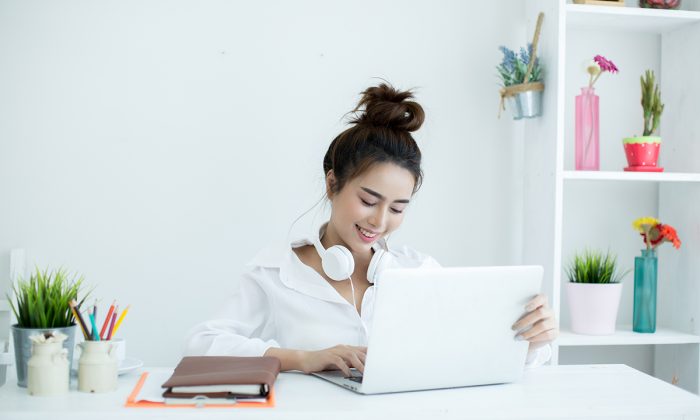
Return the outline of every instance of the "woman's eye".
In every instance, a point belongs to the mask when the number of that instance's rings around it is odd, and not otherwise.
[[[376,205],[376,203],[371,203],[361,198],[360,199],[363,204],[364,205],[368,207],[372,207]],[[396,214],[400,214],[403,213],[403,210],[396,209],[394,208],[390,208],[390,211]]]

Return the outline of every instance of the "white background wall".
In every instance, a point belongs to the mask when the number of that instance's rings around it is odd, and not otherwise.
[[[498,44],[515,48],[526,43],[522,4],[504,0],[478,3],[455,1],[255,2],[211,1],[14,1],[0,2],[0,276],[6,288],[10,248],[26,248],[28,266],[63,266],[84,275],[105,308],[113,299],[133,306],[120,332],[128,341],[129,355],[152,365],[172,365],[178,360],[184,335],[193,324],[206,319],[234,288],[246,262],[266,243],[286,234],[292,220],[315,203],[322,192],[322,158],[330,141],[346,127],[340,118],[355,106],[360,91],[384,78],[400,88],[413,88],[428,117],[424,126],[415,136],[424,153],[425,183],[411,207],[402,230],[391,240],[423,250],[447,265],[511,264],[519,261],[521,219],[519,174],[522,139],[509,115],[497,121],[498,90],[495,66],[501,59]]]

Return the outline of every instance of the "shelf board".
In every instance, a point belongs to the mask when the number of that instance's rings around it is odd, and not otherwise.
[[[700,182],[700,174],[692,173],[656,172],[635,172],[613,171],[575,171],[569,170],[563,172],[563,180],[608,181],[637,181],[660,182]]]
[[[656,332],[652,334],[638,333],[632,331],[632,326],[618,326],[615,334],[603,336],[595,336],[575,334],[570,331],[562,329],[559,337],[557,343],[560,347],[569,346],[595,346],[618,345],[647,345],[670,344],[689,344],[700,343],[700,336],[664,328],[657,328]]]
[[[700,12],[695,11],[679,10],[646,9],[635,7],[617,7],[574,4],[566,4],[566,18],[567,26],[573,28],[593,28],[652,33],[662,33],[669,32],[684,26],[700,23]]]

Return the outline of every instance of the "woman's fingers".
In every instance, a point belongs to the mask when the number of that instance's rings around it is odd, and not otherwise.
[[[351,348],[356,350],[361,353],[366,354],[367,350],[367,347],[365,346],[348,346]]]
[[[335,355],[332,360],[332,364],[344,373],[345,376],[347,377],[351,376],[351,371],[349,367],[346,363],[343,357],[339,355]]]
[[[546,342],[553,341],[558,335],[558,329],[556,319],[553,312],[548,305],[546,296],[541,293],[529,301],[526,305],[526,311],[528,312],[512,325],[513,330],[519,331],[517,337],[531,342]]]
[[[549,318],[538,322],[529,329],[519,334],[522,339],[530,341],[541,341],[549,338],[547,333],[554,330],[555,326],[553,319]]]
[[[552,317],[552,313],[551,310],[544,306],[542,306],[525,315],[512,326],[512,329],[518,331],[522,330],[529,326],[530,326],[543,319]]]
[[[361,372],[362,374],[364,371],[364,363],[360,360],[359,355],[360,354],[352,353],[348,356],[348,361],[350,366],[355,368]]]
[[[542,306],[546,306],[547,304],[547,299],[546,295],[542,294],[538,294],[532,299],[527,303],[525,308],[527,312],[530,312]]]
[[[364,373],[364,362],[366,359],[366,347],[340,345],[331,349],[331,352],[342,361],[342,365],[338,359],[334,359],[334,364],[347,376],[351,376],[351,372],[350,368],[355,368]]]

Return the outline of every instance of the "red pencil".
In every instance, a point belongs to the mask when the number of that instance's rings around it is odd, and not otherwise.
[[[100,332],[100,339],[103,340],[105,339],[105,333],[107,329],[108,324],[112,316],[113,311],[115,306],[114,306],[116,301],[113,301],[112,305],[111,305],[103,323],[102,328]]]
[[[112,335],[117,316],[117,312],[116,309],[112,315],[110,326],[107,337],[106,338],[107,340],[111,340]]]

